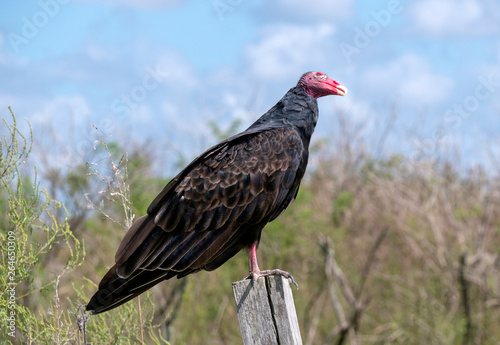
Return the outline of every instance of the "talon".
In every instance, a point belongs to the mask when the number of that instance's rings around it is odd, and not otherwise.
[[[291,274],[290,275],[288,278],[290,285],[292,285],[292,284],[296,286],[297,290],[299,289],[299,285],[298,284],[295,280]]]
[[[249,279],[256,283],[257,281],[260,276],[260,275],[261,274],[257,273],[254,272],[250,274],[245,278],[243,279]]]
[[[298,284],[290,273],[279,269],[276,269],[272,270],[268,270],[249,273],[251,274],[244,279],[251,279],[254,281],[252,282],[257,282],[258,278],[263,277],[275,275],[279,275],[285,277],[288,281],[290,285],[295,285],[299,290],[299,286]]]

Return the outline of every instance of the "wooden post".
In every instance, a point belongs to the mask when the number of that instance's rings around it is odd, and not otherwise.
[[[258,279],[257,284],[248,279],[232,283],[236,303],[237,313],[244,345],[302,345],[299,327],[292,294],[291,288],[287,279],[281,276],[276,275]]]

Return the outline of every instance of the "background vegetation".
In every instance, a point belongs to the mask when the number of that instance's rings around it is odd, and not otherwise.
[[[340,135],[318,142],[313,149],[312,163],[295,203],[278,219],[266,227],[259,251],[261,268],[281,268],[291,272],[300,285],[294,296],[304,344],[498,344],[500,333],[500,182],[496,173],[479,167],[464,172],[456,159],[396,156],[377,158],[371,142],[340,113],[336,124]],[[160,164],[146,147],[138,146],[125,153],[120,143],[107,143],[101,136],[96,142],[93,163],[84,162],[69,169],[59,169],[44,160],[36,170],[28,163],[33,139],[30,133],[19,133],[14,115],[5,122],[0,158],[0,204],[7,212],[0,214],[0,313],[8,311],[8,231],[16,235],[16,337],[11,337],[2,316],[1,337],[11,343],[44,344],[84,344],[83,325],[86,324],[86,342],[96,344],[241,344],[230,283],[246,276],[248,268],[245,254],[237,256],[215,272],[202,272],[184,279],[165,282],[120,308],[87,320],[81,309],[110,265],[119,242],[132,219],[144,213],[149,203],[168,180],[152,171]],[[374,146],[383,146],[387,131],[382,131]],[[211,124],[216,135],[228,134]]]

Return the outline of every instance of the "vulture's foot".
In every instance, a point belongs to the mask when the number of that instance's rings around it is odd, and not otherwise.
[[[269,276],[278,275],[282,276],[288,279],[290,285],[294,284],[297,288],[298,289],[299,289],[299,285],[298,284],[290,273],[279,269],[275,269],[271,270],[268,270],[253,272],[245,279],[251,279],[255,282],[256,282],[258,278],[263,277]]]

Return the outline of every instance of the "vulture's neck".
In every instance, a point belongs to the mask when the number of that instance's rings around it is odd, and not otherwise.
[[[297,86],[288,91],[280,101],[253,124],[250,128],[261,127],[279,127],[292,126],[298,131],[302,138],[306,147],[308,147],[310,139],[316,125],[318,118],[318,108],[316,99],[306,94],[301,87]]]

